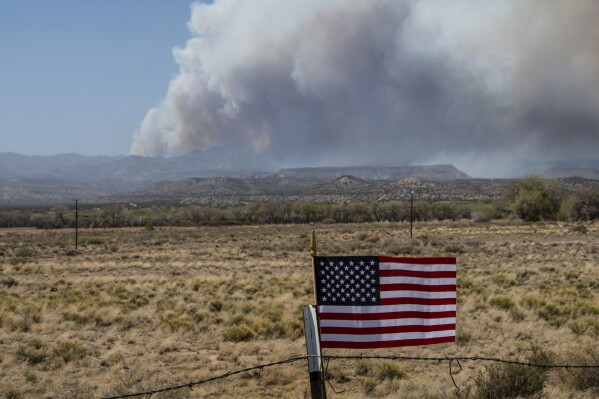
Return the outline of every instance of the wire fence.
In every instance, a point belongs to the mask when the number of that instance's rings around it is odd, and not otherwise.
[[[454,378],[454,372],[453,363],[455,362],[461,371],[461,361],[476,361],[497,363],[547,369],[599,369],[599,364],[593,365],[549,364],[529,362],[522,361],[479,356],[453,356],[425,357],[402,356],[388,355],[390,356],[348,355],[325,355],[320,358],[326,362],[327,369],[330,361],[335,360],[368,360],[373,359],[399,361],[413,361],[434,362],[438,363],[447,362],[449,375],[458,395],[461,390]],[[299,354],[289,358],[275,362],[265,363],[232,371],[204,379],[157,389],[114,396],[105,396],[100,399],[119,399],[141,397],[146,398],[150,398],[155,394],[187,388],[193,390],[194,387],[240,374],[281,365],[293,363],[311,358],[316,356]],[[327,378],[327,372],[325,368],[325,378]]]

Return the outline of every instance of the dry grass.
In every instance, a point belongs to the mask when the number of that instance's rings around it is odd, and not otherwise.
[[[68,230],[0,230],[0,398],[90,398],[186,382],[261,363],[287,358],[305,352],[301,307],[313,301],[311,263],[308,250],[309,230],[316,227],[321,255],[374,254],[458,257],[458,343],[450,345],[394,349],[391,354],[423,356],[474,355],[522,359],[530,359],[532,346],[545,348],[551,359],[598,363],[597,346],[599,335],[599,224],[585,224],[586,234],[577,233],[569,223],[518,224],[461,222],[417,224],[414,239],[409,239],[407,224],[175,228],[96,230],[80,231],[80,253],[73,257],[73,232]],[[407,362],[373,362],[333,361],[329,370],[334,387],[345,391],[335,397],[440,398],[454,395],[446,364]],[[160,396],[164,398],[229,397],[264,398],[309,398],[307,369],[299,362]],[[551,371],[543,376],[541,394],[550,397],[594,398],[599,390],[595,371],[584,375]],[[462,362],[463,369],[454,376],[468,397],[485,397],[475,381],[493,384],[493,375],[509,375],[510,370],[496,369],[482,363]],[[358,354],[339,350],[334,354]],[[372,351],[383,355],[391,351]]]

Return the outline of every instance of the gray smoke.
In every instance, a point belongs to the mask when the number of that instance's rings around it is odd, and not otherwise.
[[[173,52],[181,71],[170,83],[163,103],[148,112],[134,138],[131,153],[142,155],[172,155],[216,146],[270,157],[287,166],[363,164],[422,164],[434,162],[450,162],[476,176],[499,175],[517,159],[538,160],[598,157],[599,147],[599,2],[593,0],[464,0],[442,1],[394,0],[217,0],[210,4],[194,3],[189,27],[193,37]]]

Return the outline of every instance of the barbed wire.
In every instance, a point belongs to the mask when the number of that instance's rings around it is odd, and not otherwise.
[[[325,360],[357,359],[362,360],[376,359],[389,360],[403,360],[426,361],[434,361],[438,362],[447,361],[483,361],[500,363],[527,366],[537,368],[561,368],[565,369],[570,368],[599,368],[599,364],[595,365],[576,365],[554,364],[546,364],[529,362],[514,360],[506,360],[498,358],[477,356],[449,356],[445,355],[440,357],[422,357],[402,356],[388,355],[384,356],[370,355],[350,355],[346,356],[342,355],[325,355],[320,357]],[[315,357],[314,355],[302,355],[306,358]]]
[[[121,399],[142,396],[149,398],[153,395],[164,392],[186,388],[192,389],[195,386],[230,377],[239,374],[257,370],[262,370],[265,368],[291,363],[306,359],[309,357],[305,355],[297,355],[287,359],[253,366],[229,372],[219,375],[201,380],[191,382],[163,388],[128,394],[102,397],[101,399]]]
[[[480,356],[447,356],[427,357],[405,356],[388,355],[384,356],[370,355],[322,355],[324,356],[298,354],[290,358],[274,362],[266,363],[232,371],[205,379],[190,382],[162,388],[127,394],[111,396],[104,396],[100,399],[121,399],[139,397],[150,398],[155,394],[186,388],[192,390],[193,387],[247,372],[258,370],[262,371],[263,369],[284,364],[288,364],[307,359],[318,357],[327,362],[326,367],[328,370],[328,365],[331,360],[369,360],[373,359],[397,361],[407,361],[448,362],[449,371],[449,375],[458,395],[461,390],[454,378],[454,372],[452,366],[453,362],[457,363],[460,370],[463,370],[460,361],[476,361],[491,362],[503,364],[518,365],[528,367],[548,369],[599,369],[599,364],[589,365],[547,364]],[[325,371],[325,377],[329,383],[326,369]]]

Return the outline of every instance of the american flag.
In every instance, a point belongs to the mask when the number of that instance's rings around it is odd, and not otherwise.
[[[406,258],[363,256],[345,256],[341,257],[314,257],[321,344],[322,348],[378,348],[435,344],[455,341],[456,319],[456,258]]]

